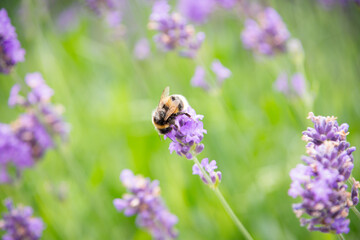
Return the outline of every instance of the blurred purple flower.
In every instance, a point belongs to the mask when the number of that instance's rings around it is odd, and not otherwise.
[[[56,25],[58,29],[62,32],[66,32],[75,30],[79,25],[79,11],[81,11],[81,7],[77,4],[74,4],[68,7],[59,14],[56,20]]]
[[[88,7],[94,12],[99,15],[100,15],[105,11],[112,10],[114,9],[116,5],[114,1],[115,0],[86,0]]]
[[[292,80],[291,81],[294,92],[300,97],[303,97],[305,95],[306,91],[306,82],[304,77],[301,73],[297,73],[292,76]]]
[[[335,117],[329,117],[315,116],[311,111],[308,118],[314,123],[314,128],[309,128],[303,132],[303,139],[308,143],[306,147],[308,156],[302,157],[306,165],[300,164],[290,172],[290,176],[293,181],[289,190],[288,194],[294,198],[301,196],[303,202],[293,205],[293,209],[296,215],[300,220],[302,226],[306,225],[309,231],[336,232],[337,234],[349,232],[349,224],[350,220],[346,218],[350,207],[358,204],[358,192],[359,184],[353,179],[354,184],[351,193],[346,191],[347,187],[346,182],[349,178],[354,165],[352,153],[356,150],[346,140],[347,131],[349,126],[345,123],[339,127]]]
[[[194,87],[198,87],[202,88],[206,91],[207,91],[211,88],[210,87],[209,83],[205,80],[206,73],[203,67],[201,66],[197,66],[194,74],[191,80],[191,85]]]
[[[121,24],[122,18],[122,6],[121,8],[122,1],[110,0],[86,0],[89,7],[95,14],[101,17],[104,17],[106,22],[107,22],[108,26],[115,29],[120,27],[121,30],[122,28]]]
[[[122,13],[121,15],[120,11],[109,11],[106,16],[106,18],[105,16],[106,21],[110,27],[116,27],[120,25],[122,20]]]
[[[43,122],[53,135],[60,136],[63,141],[67,140],[70,130],[70,125],[66,122],[64,121],[63,116],[62,116],[65,110],[63,106],[61,105],[57,105],[47,104],[42,106],[40,110],[40,114],[42,115],[42,120]]]
[[[8,167],[11,166],[15,167],[17,176],[19,175],[24,168],[31,167],[34,163],[34,161],[31,153],[31,149],[29,145],[17,138],[12,130],[10,125],[0,124],[0,183],[9,183],[13,181],[13,177],[8,173]]]
[[[19,176],[23,168],[32,166],[35,160],[42,158],[46,151],[50,148],[54,147],[53,137],[60,136],[62,140],[66,140],[70,129],[69,125],[64,121],[62,116],[64,109],[60,106],[56,106],[49,103],[54,92],[45,82],[40,73],[26,74],[25,81],[28,87],[28,93],[26,98],[20,95],[21,87],[17,84],[12,87],[8,102],[9,106],[20,106],[24,108],[25,112],[9,126],[4,124],[0,124],[0,183],[11,182],[12,180],[8,173],[8,166],[15,166],[17,176]]]
[[[165,52],[177,49],[182,57],[194,58],[198,50],[201,46],[205,38],[205,34],[202,32],[196,33],[194,28],[192,25],[188,25],[186,21],[180,14],[176,13],[169,14],[170,8],[167,2],[163,0],[160,0],[155,2],[153,7],[153,11],[150,17],[150,21],[148,25],[148,28],[159,32],[154,36],[154,40],[159,48]]]
[[[21,206],[14,208],[11,198],[4,201],[6,206],[9,213],[3,213],[3,218],[0,222],[0,228],[6,232],[2,239],[7,240],[26,240],[24,239],[32,240],[36,240],[41,238],[42,233],[44,229],[44,225],[42,219],[38,218],[32,217],[33,211],[31,207],[27,207]]]
[[[237,0],[215,0],[216,4],[217,3],[224,8],[230,9],[230,8],[234,7],[237,2]]]
[[[204,23],[212,12],[214,8],[215,4],[215,0],[199,0],[195,1],[191,0],[180,0],[178,4],[178,7],[181,14],[186,17],[190,20],[197,23]]]
[[[41,74],[37,72],[33,73],[28,73],[25,77],[25,81],[27,85],[31,88],[31,90],[28,94],[27,99],[28,100],[30,104],[45,103],[49,102],[54,93],[53,89],[50,88],[45,82]]]
[[[197,115],[194,109],[188,107],[185,112],[192,117],[182,114],[178,115],[175,119],[175,123],[172,128],[172,131],[165,135],[164,138],[170,138],[172,141],[169,146],[170,154],[174,151],[180,156],[184,156],[189,159],[192,159],[195,154],[199,154],[204,149],[204,145],[201,142],[205,133],[208,133],[203,127],[202,121],[203,117],[202,115]]]
[[[284,52],[286,49],[286,41],[289,39],[290,35],[280,15],[272,8],[269,7],[264,10],[258,13],[256,17],[256,20],[248,18],[245,22],[245,28],[241,34],[241,38],[244,46],[247,49],[251,49],[254,53],[266,55],[271,56],[278,52]]]
[[[6,10],[4,8],[0,10],[0,73],[9,74],[13,66],[19,62],[23,62],[25,60],[24,55],[25,57],[25,50],[21,48],[20,42],[18,41],[16,32],[14,27],[12,26]]]
[[[145,178],[140,175],[135,176],[131,170],[126,169],[121,172],[120,179],[129,192],[125,194],[124,193],[123,198],[114,199],[113,204],[118,211],[123,211],[126,216],[137,215],[136,220],[137,225],[148,230],[155,239],[173,239],[177,237],[177,232],[174,228],[174,226],[178,221],[177,217],[170,213],[160,195],[159,181],[156,180],[151,182],[149,178]]]
[[[18,84],[16,84],[11,88],[10,95],[8,100],[8,104],[10,107],[14,107],[16,105],[24,105],[25,103],[25,99],[21,96],[19,95],[21,88],[22,87]]]
[[[45,129],[50,130],[50,133],[61,136],[63,140],[65,140],[70,130],[69,125],[64,121],[62,115],[65,109],[60,105],[54,105],[50,103],[51,98],[55,92],[45,83],[45,81],[40,73],[30,73],[25,76],[25,81],[30,90],[28,93],[26,98],[20,95],[21,88],[19,84],[14,85],[10,92],[10,96],[8,102],[9,106],[13,107],[17,105],[21,106],[27,109],[30,113],[26,115],[28,117],[20,117],[21,126],[34,125],[28,122],[35,123],[36,128],[43,128],[46,133]],[[42,147],[42,152],[49,147]],[[51,144],[45,144],[44,146],[53,145]],[[35,112],[38,115],[42,115],[36,117]],[[24,118],[28,120],[24,122]],[[30,118],[34,120],[29,121]],[[14,124],[17,126],[19,124]]]
[[[286,73],[284,72],[282,72],[278,77],[275,82],[274,85],[275,90],[282,93],[286,95],[288,95],[290,94],[290,90],[288,84],[288,77]]]
[[[227,68],[222,65],[220,61],[216,59],[212,63],[212,71],[216,74],[217,80],[220,86],[223,82],[225,82],[223,81],[231,76],[231,71]]]
[[[207,171],[213,184],[219,183],[221,181],[222,175],[220,171],[215,171],[213,170],[217,169],[216,161],[214,160],[212,160],[209,164],[209,160],[208,158],[204,158],[201,162],[201,165],[204,170]],[[192,170],[193,168],[193,175],[199,175],[202,180],[205,184],[209,184],[205,177],[200,169],[197,164],[194,164]]]
[[[274,83],[274,87],[276,91],[280,92],[289,97],[294,96],[296,96],[302,98],[305,96],[306,92],[306,81],[304,77],[301,73],[295,73],[291,78],[291,84],[289,87],[289,81],[287,73],[283,72],[281,73],[280,73],[278,77]]]
[[[54,144],[52,139],[45,127],[34,114],[28,113],[20,116],[16,121],[12,123],[12,127],[15,134],[18,139],[30,146],[31,150],[32,157],[35,159],[40,159],[44,154],[47,149],[51,148]]]
[[[138,40],[135,46],[134,50],[134,54],[135,58],[139,60],[143,60],[149,57],[150,55],[150,46],[149,41],[145,38],[140,38],[142,39]]]

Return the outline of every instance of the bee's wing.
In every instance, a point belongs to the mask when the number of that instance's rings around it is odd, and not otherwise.
[[[169,86],[167,86],[163,91],[160,99],[159,106],[160,106],[163,100],[164,99],[169,96]]]
[[[173,102],[169,109],[166,113],[166,115],[164,119],[165,121],[175,112],[178,107],[179,103],[180,105],[180,100],[177,100],[173,101]]]

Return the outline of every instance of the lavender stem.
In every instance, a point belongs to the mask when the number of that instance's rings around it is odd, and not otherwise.
[[[213,189],[216,195],[227,212],[233,221],[240,231],[241,232],[242,232],[246,239],[250,240],[254,240],[253,239],[247,230],[235,214],[230,206],[225,199],[217,186],[214,185],[216,184],[211,184],[212,182],[210,177],[203,168],[195,155],[193,158],[193,160],[200,170],[212,189]]]
[[[356,210],[358,209],[354,206],[352,207],[351,208],[358,218],[360,219],[360,214],[359,210]]]
[[[345,240],[344,236],[341,234],[337,234],[338,238],[341,240]]]

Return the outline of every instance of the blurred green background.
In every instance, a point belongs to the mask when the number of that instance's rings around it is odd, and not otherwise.
[[[140,37],[151,38],[154,33],[145,29],[151,9],[150,1],[129,1],[123,21],[128,33],[121,39],[113,39],[113,32],[80,1],[78,10],[65,31],[58,23],[57,16],[76,1],[14,0],[0,0],[0,8],[6,8],[18,33],[22,45],[26,50],[26,61],[17,65],[16,72],[23,78],[26,73],[39,71],[55,93],[53,102],[63,104],[66,108],[65,116],[72,128],[69,141],[50,151],[34,168],[25,170],[22,178],[14,186],[0,185],[0,200],[11,196],[15,202],[33,206],[36,216],[41,216],[47,225],[42,239],[151,239],[147,233],[135,226],[135,217],[128,218],[115,210],[111,201],[126,192],[119,180],[120,170],[130,168],[135,173],[159,180],[163,196],[171,212],[178,216],[179,239],[243,239],[241,235],[211,190],[206,187],[197,176],[192,175],[192,162],[168,152],[169,141],[160,141],[151,121],[151,111],[156,107],[164,86],[170,86],[170,92],[184,95],[198,114],[204,115],[204,127],[208,132],[203,141],[205,149],[199,158],[216,159],[223,176],[220,189],[240,219],[255,239],[336,239],[335,235],[310,232],[300,225],[291,208],[291,204],[299,201],[288,196],[287,192],[290,185],[289,171],[301,162],[301,155],[305,153],[305,144],[301,139],[301,132],[313,124],[306,118],[309,110],[318,115],[335,115],[340,123],[347,122],[350,126],[348,139],[352,146],[360,147],[360,9],[355,7],[325,9],[314,0],[279,0],[266,2],[279,12],[292,35],[301,40],[306,54],[305,68],[309,87],[315,95],[314,107],[310,110],[299,100],[287,98],[273,89],[273,83],[281,69],[292,70],[286,55],[258,61],[242,45],[239,37],[244,21],[233,11],[217,11],[207,23],[196,28],[205,32],[207,38],[199,53],[207,67],[215,57],[233,72],[232,77],[225,82],[220,95],[210,95],[201,89],[190,87],[190,80],[197,64],[192,60],[180,58],[176,53],[162,53],[157,51],[152,41],[152,57],[143,61],[134,60],[133,46]],[[0,122],[10,123],[21,112],[7,107],[8,92],[15,81],[9,76],[0,75]],[[360,220],[350,211],[351,227],[345,239],[360,239]],[[354,153],[355,165],[352,175],[360,180],[360,150]]]

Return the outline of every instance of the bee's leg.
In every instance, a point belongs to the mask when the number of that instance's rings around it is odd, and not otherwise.
[[[189,117],[190,118],[191,118],[190,114],[189,114],[185,112],[178,112],[174,114],[174,116],[183,115],[185,115]]]
[[[175,123],[171,126],[175,128],[175,130],[179,130],[179,128]]]

